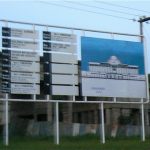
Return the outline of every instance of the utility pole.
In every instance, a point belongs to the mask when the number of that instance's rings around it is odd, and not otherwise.
[[[141,99],[141,137],[142,141],[145,141],[145,119],[144,106],[143,99]],[[150,17],[142,17],[144,18],[140,18],[138,21],[140,24],[140,32],[141,38],[140,36],[141,42],[142,44],[144,41],[144,37],[143,26],[143,22],[149,21],[150,19]],[[148,76],[146,72],[146,80],[147,86],[146,84],[147,88],[147,99],[149,99],[149,89]],[[146,60],[145,65],[147,65],[146,62],[147,62]],[[145,69],[146,71],[146,66]]]
[[[149,21],[150,19],[150,17],[142,17],[144,18],[140,18],[138,21],[140,24],[140,35],[142,35],[141,40],[142,44],[143,42],[143,22]]]

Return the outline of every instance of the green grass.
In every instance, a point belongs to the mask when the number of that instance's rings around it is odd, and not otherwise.
[[[54,138],[34,138],[28,137],[30,138],[24,137],[19,138],[19,137],[10,139],[10,145],[7,147],[2,144],[2,139],[0,142],[0,150],[150,150],[150,139],[147,139],[146,142],[142,142],[141,143],[140,138],[136,137],[128,138],[124,138],[118,139],[120,138],[114,139],[108,139],[106,140],[106,144],[101,144],[98,136],[88,135],[84,136],[72,137],[65,137],[61,138],[60,143],[60,145],[55,145],[53,139]]]

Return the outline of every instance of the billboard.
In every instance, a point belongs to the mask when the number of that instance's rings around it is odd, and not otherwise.
[[[43,59],[44,63],[43,67],[44,77],[44,84],[43,88],[44,94],[53,95],[72,95],[74,96],[79,94],[78,81],[78,67],[77,52],[77,48],[76,41],[77,43],[76,35],[72,34],[53,32],[43,31]]]
[[[106,39],[87,37],[81,37],[81,50],[82,58],[81,65],[82,87],[82,96],[88,96],[111,97],[115,97],[138,98],[146,98],[146,83],[144,65],[144,56],[143,47],[142,43],[138,42],[125,41],[110,39]]]

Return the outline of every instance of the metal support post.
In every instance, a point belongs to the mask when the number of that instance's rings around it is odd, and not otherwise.
[[[87,98],[88,97],[84,96],[84,101],[87,102]]]
[[[105,129],[104,124],[105,126],[104,121],[104,105],[105,104],[101,103],[101,141],[104,145],[105,141]]]
[[[8,99],[8,94],[5,95],[4,109],[4,143],[7,147],[9,144],[9,125],[8,124],[9,120],[8,111],[9,111],[8,108],[9,110],[8,106],[8,102],[9,104]]]
[[[116,97],[115,96],[114,99],[113,97],[115,104],[117,101]]]
[[[8,99],[8,94],[5,94],[4,107],[4,117],[3,115],[4,119],[4,133],[3,131],[4,137],[4,143],[7,147],[9,144],[9,124],[8,126],[9,121],[9,117],[8,114],[9,116],[8,112],[9,114],[8,102],[9,104]],[[8,21],[6,21],[4,22],[6,27],[8,27]]]
[[[50,95],[46,95],[46,100],[49,101],[50,99]]]
[[[32,99],[35,100],[36,100],[36,95],[34,95],[36,94],[32,95]]]
[[[59,145],[59,104],[57,101],[55,104],[55,123],[54,123],[55,125],[54,129],[55,127],[55,144]]]
[[[141,99],[141,103],[142,101],[141,106],[141,140],[144,141],[145,141],[145,126],[144,119],[145,121],[144,116],[144,108],[143,99]]]

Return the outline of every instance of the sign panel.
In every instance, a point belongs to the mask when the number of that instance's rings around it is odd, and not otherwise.
[[[76,65],[62,64],[53,64],[51,65],[52,73],[69,74],[78,74],[78,66]]]
[[[67,54],[52,53],[44,53],[44,61],[55,62],[61,63],[76,64],[78,63],[77,59],[77,55]]]
[[[11,83],[11,93],[14,94],[40,94],[40,86],[36,84],[19,84]]]
[[[2,47],[10,48],[23,49],[35,50],[39,50],[39,43],[34,41],[21,40],[7,39],[3,38],[2,41]]]
[[[26,61],[11,61],[11,71],[26,72],[40,72],[40,64],[36,62]]]
[[[16,60],[31,61],[40,61],[40,57],[38,53],[36,52],[22,51],[8,50],[2,50],[2,53],[3,57],[8,58],[6,59]]]
[[[36,73],[32,73],[22,72],[11,72],[11,82],[20,83],[40,83],[40,74]]]
[[[74,86],[75,87],[71,86],[61,86],[53,85],[52,88],[52,94],[55,95],[78,95],[79,94],[78,91],[78,87]]]
[[[139,42],[133,42],[116,40],[85,37],[81,37],[81,49],[82,59],[81,63],[82,85],[82,96],[93,96],[116,97],[137,98],[146,98],[146,82],[145,77],[144,62],[143,45]]]
[[[145,97],[146,94],[145,83],[146,82],[140,81],[129,80],[128,83],[126,80],[122,80],[104,79],[99,80],[99,78],[94,78],[96,79],[90,78],[83,78],[82,81],[82,83],[85,83],[82,85],[82,89],[84,89],[83,94],[87,96],[97,96],[112,97],[112,94],[118,97],[126,97],[135,98],[135,94],[137,98],[140,97]]]
[[[2,36],[10,37],[25,38],[34,39],[38,39],[39,35],[39,32],[35,30],[20,29],[10,28],[6,27],[2,27]]]
[[[53,32],[43,31],[43,40],[45,40],[58,41],[65,42],[76,43],[76,35],[72,34],[62,33]]]
[[[51,61],[54,62],[64,63],[77,64],[78,63],[77,59],[77,55],[73,55],[61,54],[52,54],[52,56]]]
[[[5,93],[10,93],[10,86],[9,82],[2,82],[1,87],[2,85],[2,92]]]
[[[61,84],[65,85],[63,84],[72,85],[77,85],[78,83],[78,77],[76,76],[68,75],[64,75],[52,74],[52,84]]]
[[[76,53],[76,49],[77,49],[76,45],[64,44],[57,43],[43,42],[43,50],[46,51],[54,51],[59,52],[72,53]]]

